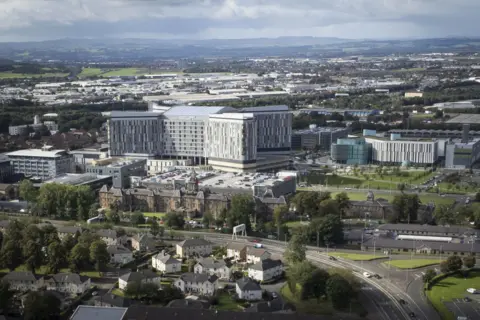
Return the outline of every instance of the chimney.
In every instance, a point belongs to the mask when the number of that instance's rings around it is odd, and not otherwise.
[[[469,139],[469,135],[470,125],[468,124],[463,124],[462,141],[460,142],[464,143],[468,143]]]

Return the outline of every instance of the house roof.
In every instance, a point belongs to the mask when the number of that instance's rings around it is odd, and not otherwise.
[[[78,274],[72,273],[61,273],[50,276],[46,276],[44,281],[53,281],[57,283],[69,283],[78,285],[87,282],[90,278],[86,276],[82,276]]]
[[[202,246],[210,245],[212,244],[208,241],[204,239],[194,238],[196,239],[187,239],[177,244],[177,245],[181,247],[185,247]]]
[[[268,258],[268,259],[263,260],[258,262],[253,265],[249,266],[249,269],[257,270],[262,271],[274,268],[282,265],[282,262],[279,260],[273,260]]]
[[[270,301],[265,301],[257,303],[248,308],[247,308],[243,311],[247,312],[262,312],[269,313],[278,312],[290,310],[294,310],[293,306],[286,302],[285,302],[280,296]]]
[[[213,258],[209,257],[207,258],[200,258],[197,263],[198,264],[202,265],[204,267],[209,269],[216,268],[222,268],[226,266],[227,266],[226,262],[222,260],[214,260]]]
[[[476,234],[477,230],[470,228],[454,226],[439,226],[427,225],[405,224],[385,224],[378,227],[379,230],[394,231],[404,231],[419,232],[451,234],[453,233],[458,234]]]
[[[262,290],[259,284],[251,279],[245,277],[240,279],[236,282],[236,284],[242,292],[243,291],[260,291]]]
[[[75,234],[77,231],[81,233],[82,232],[82,228],[81,227],[69,226],[61,226],[57,228],[57,231],[60,233],[68,233]]]
[[[260,257],[264,254],[269,252],[265,249],[261,248],[247,247],[247,255],[252,255],[256,257]]]
[[[27,272],[19,271],[13,271],[6,274],[3,278],[3,280],[12,281],[35,281],[41,278],[41,276],[33,274],[32,272],[26,271]]]
[[[109,254],[124,254],[131,253],[131,251],[125,247],[120,245],[111,245],[107,247],[107,250]]]
[[[246,246],[245,244],[230,242],[232,243],[228,243],[226,247],[228,249],[234,250],[236,251],[240,251],[247,247]]]
[[[145,279],[151,279],[158,278],[161,276],[150,270],[146,269],[138,272],[131,272],[123,275],[118,278],[126,282],[139,282]]]
[[[112,305],[110,306],[117,307],[128,307],[133,304],[133,300],[123,297],[118,296],[109,292],[107,292],[107,293],[101,296],[96,297],[95,300],[102,303]]]
[[[374,241],[377,248],[384,248],[391,249],[389,248],[408,249],[418,249],[423,247],[427,247],[435,250],[439,250],[451,252],[469,252],[480,253],[480,243],[473,243],[473,245],[470,243],[449,243],[445,242],[425,241],[403,240],[396,240],[391,238],[383,237],[378,237],[376,238],[372,238],[364,242],[364,245],[372,247],[374,246]]]
[[[79,305],[73,314],[70,318],[70,320],[119,320],[123,319],[127,311],[127,308],[112,307],[97,307],[93,306]]]
[[[185,282],[190,282],[203,283],[207,281],[211,282],[212,283],[214,282],[219,278],[215,275],[210,275],[202,273],[203,274],[188,272],[190,273],[185,273],[180,276],[180,280],[181,279]]]
[[[171,264],[177,264],[182,262],[174,258],[170,255],[166,253],[166,252],[162,250],[161,252],[156,255],[155,255],[151,258],[154,259],[158,260],[164,264],[168,265]]]
[[[115,230],[107,229],[100,229],[96,231],[96,234],[100,236],[100,237],[104,237],[114,239],[118,238],[117,237],[117,232]]]
[[[236,312],[232,311],[204,310],[185,308],[168,308],[134,305],[136,306],[131,306],[121,320],[136,320],[140,319],[145,320],[172,319],[177,320],[213,320],[211,319],[220,320],[335,320],[357,320],[362,318],[355,316],[335,314],[334,316],[326,316],[299,314],[267,313]]]

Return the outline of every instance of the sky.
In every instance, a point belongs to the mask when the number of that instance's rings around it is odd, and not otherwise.
[[[335,37],[349,39],[386,39],[467,36],[477,37],[480,24],[477,14],[480,10],[480,0],[212,0],[0,0],[0,41],[36,41],[65,38],[137,38],[160,39],[227,39],[292,36]]]

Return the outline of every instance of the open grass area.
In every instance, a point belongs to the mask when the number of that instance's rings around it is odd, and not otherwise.
[[[138,76],[152,74],[177,73],[182,73],[177,71],[157,70],[153,70],[146,68],[108,68],[104,69],[98,68],[92,68],[88,67],[82,69],[82,72],[78,74],[78,78],[84,78],[96,76],[103,77],[128,76]]]
[[[142,214],[146,217],[152,217],[152,218],[154,217],[159,219],[165,216],[167,214],[165,213],[148,212],[145,212]]]
[[[218,304],[216,307],[217,310],[230,311],[241,311],[242,309],[243,308],[236,303],[231,295],[227,293],[221,293],[218,297]]]
[[[385,262],[384,263],[385,265],[395,267],[399,269],[412,269],[421,268],[438,264],[442,261],[438,259],[412,259],[410,260],[393,260]]]
[[[425,204],[432,202],[438,205],[444,204],[449,205],[454,204],[454,199],[446,197],[444,199],[440,196],[432,194],[419,194],[420,201]],[[362,201],[366,200],[366,192],[344,191],[349,195],[350,200],[355,201]],[[389,194],[383,193],[379,193],[374,196],[378,199],[379,198],[387,199],[390,203],[393,199],[396,193]],[[332,198],[334,198],[339,192],[331,192]],[[373,190],[373,191],[375,195],[375,190]]]
[[[83,68],[81,72],[81,73],[78,74],[78,77],[82,78],[86,77],[97,76],[103,73],[102,69],[98,68]]]
[[[298,298],[297,293],[301,292],[301,286],[297,284],[296,293],[292,293],[289,288],[288,285],[284,285],[280,291],[280,293],[284,299],[294,305],[299,313],[317,314],[321,314],[326,315],[333,314],[334,310],[329,301],[317,301],[317,299],[301,300]]]
[[[345,253],[337,252],[333,252],[328,254],[330,255],[328,256],[333,256],[338,258],[342,258],[355,261],[369,261],[378,259],[382,259],[387,258],[384,256],[379,254],[377,255],[365,254]]]
[[[471,288],[480,288],[480,272],[470,272],[470,273],[467,279],[460,275],[451,276],[444,279],[435,284],[430,290],[426,292],[428,298],[440,314],[444,320],[454,320],[455,318],[453,314],[448,309],[443,302],[447,302],[464,297],[467,295],[466,289]]]
[[[125,296],[123,291],[117,288],[115,288],[110,292],[113,294],[120,297],[124,297]]]
[[[403,72],[418,72],[425,71],[425,68],[419,67],[415,68],[405,68],[392,70],[390,71],[399,73]]]
[[[67,77],[69,73],[52,73],[32,74],[13,73],[11,72],[0,72],[0,79],[4,79],[25,78],[37,78],[44,77],[42,78],[61,77]]]

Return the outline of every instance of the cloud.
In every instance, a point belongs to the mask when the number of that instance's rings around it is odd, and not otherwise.
[[[88,37],[126,37],[145,36],[163,38],[230,38],[294,36],[326,36],[350,38],[386,38],[442,36],[475,36],[480,24],[475,15],[480,9],[480,1],[475,0],[295,0],[0,0],[0,41],[56,39],[63,37],[79,38]]]

